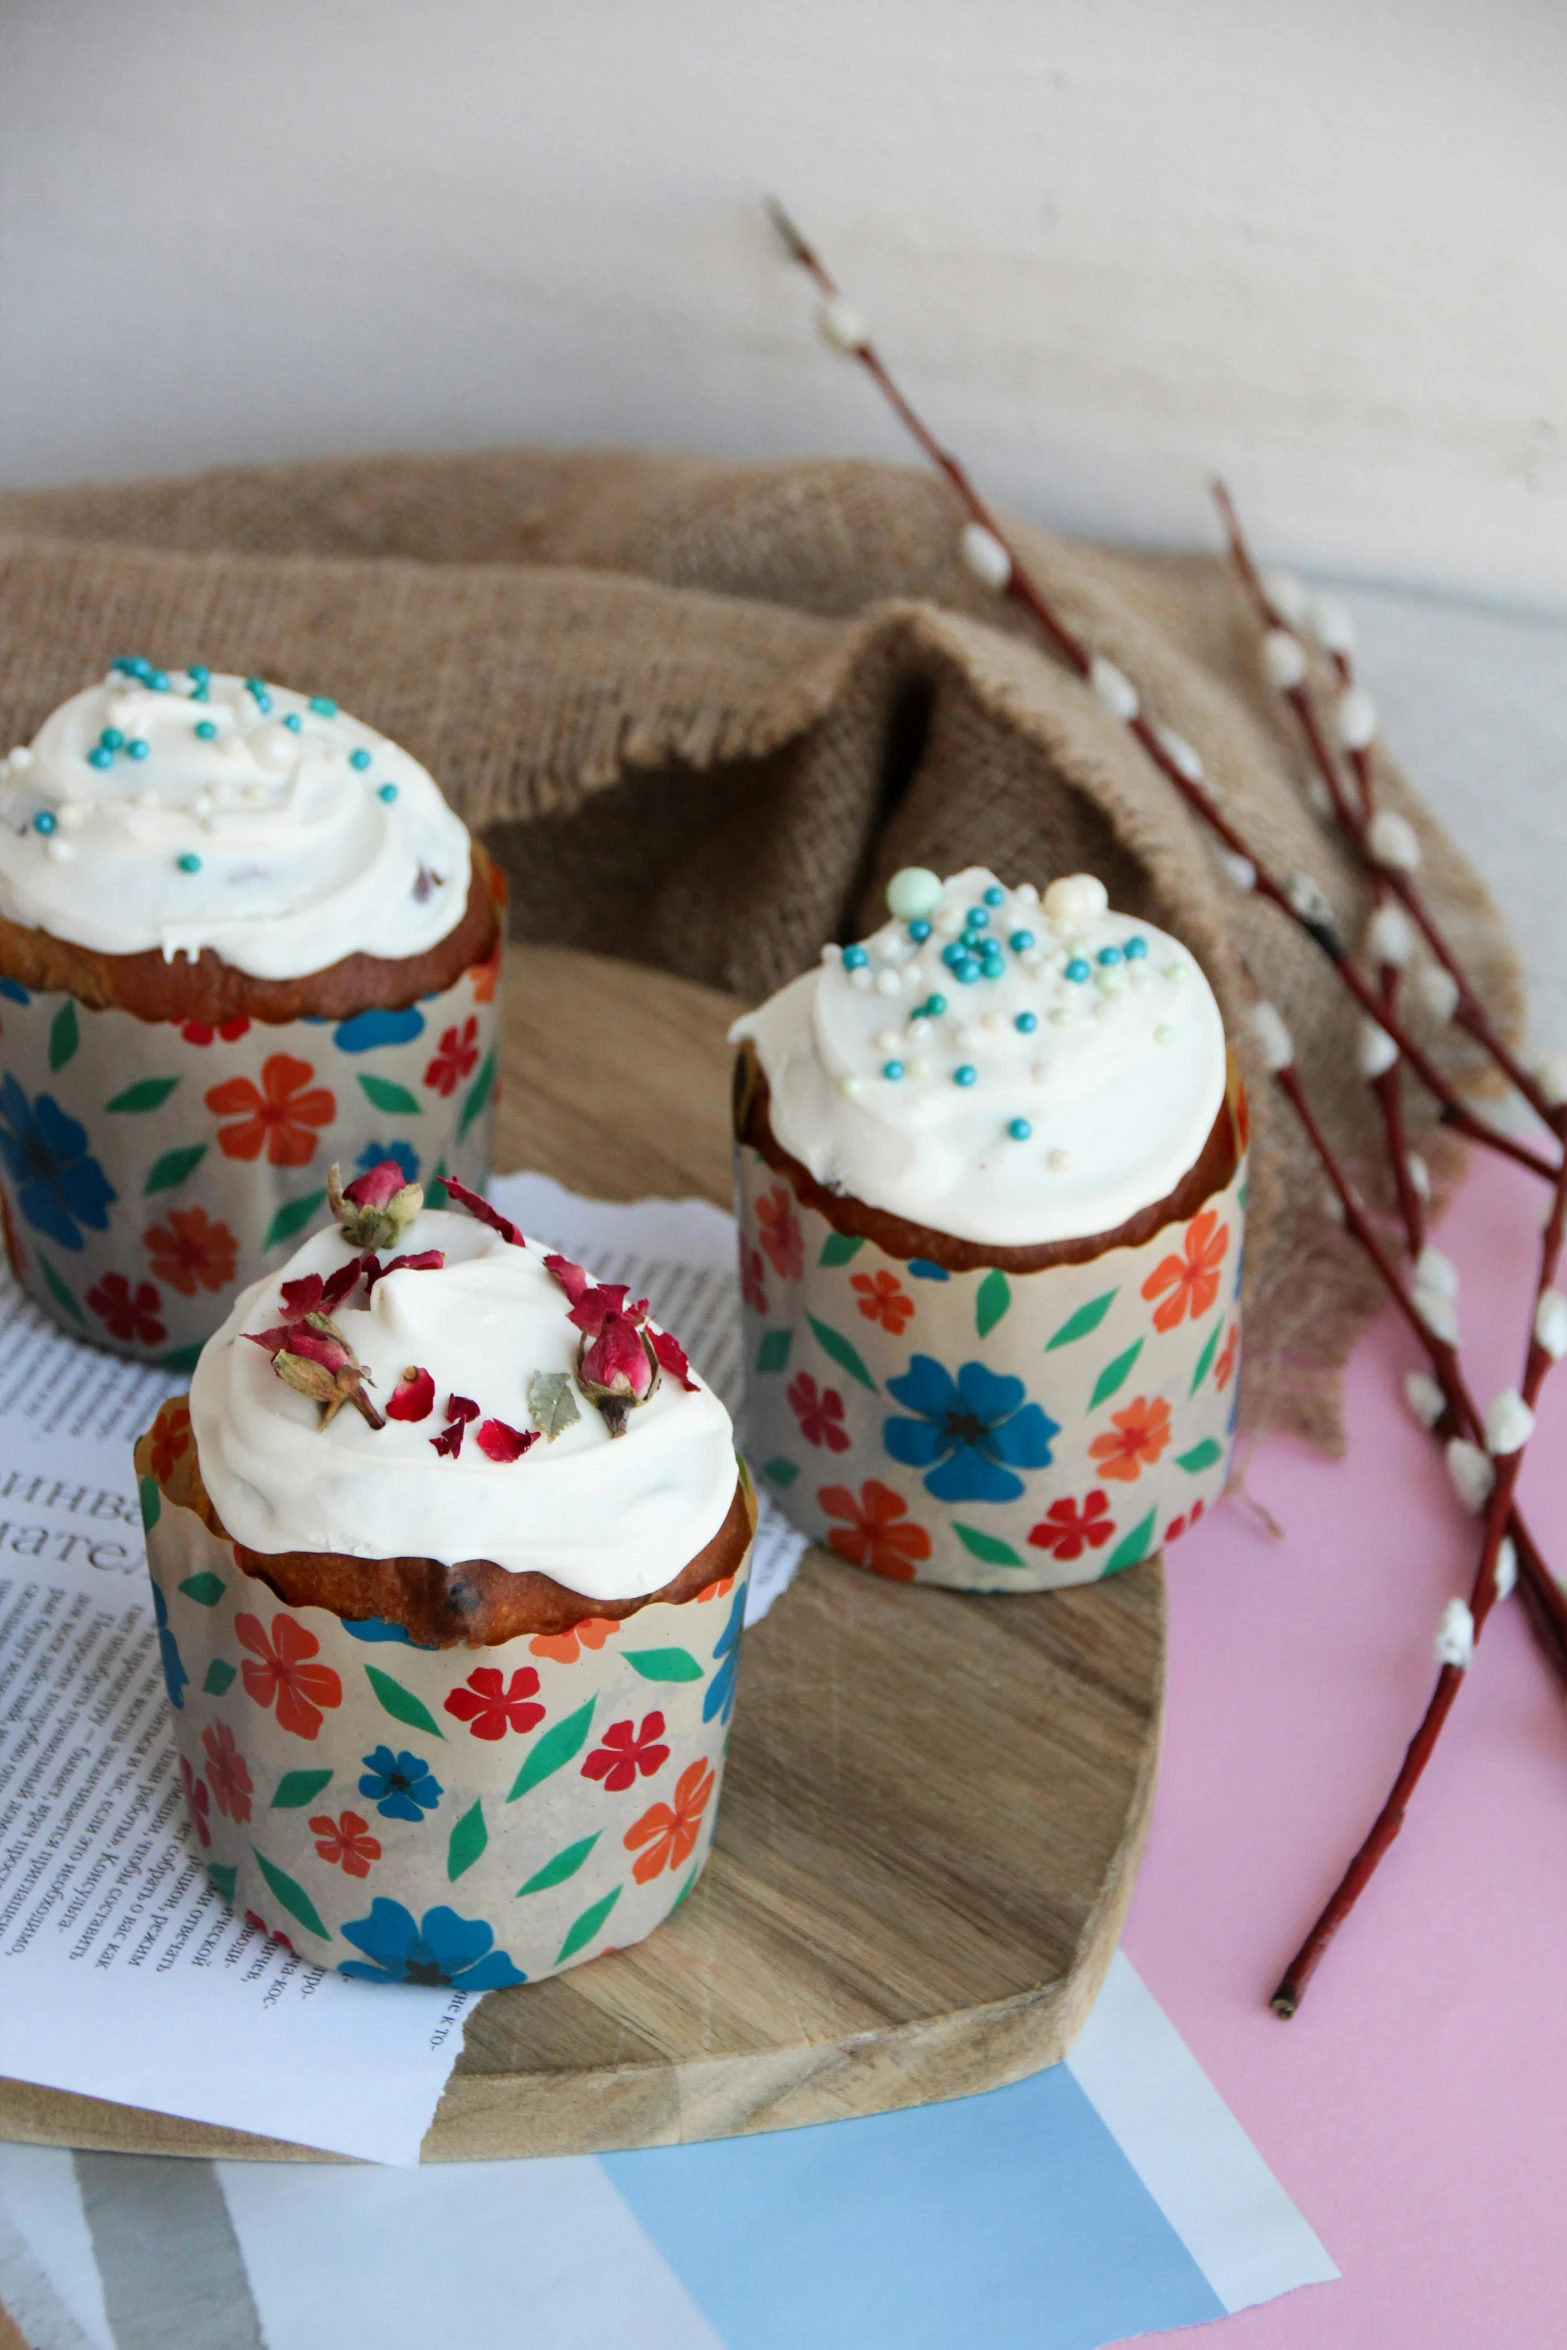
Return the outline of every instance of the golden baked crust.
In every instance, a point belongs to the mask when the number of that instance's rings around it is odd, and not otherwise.
[[[621,1620],[654,1602],[684,1603],[737,1572],[754,1532],[758,1505],[742,1464],[730,1510],[718,1531],[678,1576],[657,1591],[624,1601],[588,1598],[537,1572],[515,1573],[483,1558],[448,1566],[428,1558],[361,1559],[333,1553],[259,1553],[235,1543],[236,1560],[246,1574],[265,1584],[288,1606],[320,1606],[349,1621],[377,1619],[397,1624],[419,1645],[485,1647],[528,1635],[558,1635],[587,1620]],[[169,1501],[193,1510],[221,1539],[230,1540],[202,1479],[189,1419],[188,1398],[170,1398],[134,1448],[137,1477],[152,1480]]]
[[[150,1022],[198,1020],[213,1026],[241,1016],[273,1025],[307,1017],[336,1021],[370,1009],[398,1010],[454,984],[466,969],[489,958],[498,941],[506,884],[482,845],[472,843],[470,892],[457,926],[422,955],[390,960],[357,953],[317,972],[283,980],[260,979],[225,964],[210,947],[199,958],[166,960],[159,950],[112,956],[0,918],[0,973],[38,992],[63,991],[92,1009],[118,1008]]]
[[[1227,1054],[1227,1092],[1201,1154],[1173,1190],[1112,1230],[1095,1235],[1030,1246],[1002,1246],[968,1240],[919,1225],[822,1185],[778,1143],[770,1125],[768,1084],[752,1042],[741,1044],[734,1071],[734,1130],[738,1141],[756,1149],[768,1165],[787,1180],[800,1202],[817,1210],[837,1232],[869,1239],[895,1260],[921,1259],[958,1273],[994,1266],[1008,1272],[1032,1272],[1055,1265],[1088,1262],[1111,1248],[1140,1246],[1167,1224],[1185,1221],[1230,1180],[1246,1143],[1248,1113],[1234,1053]]]

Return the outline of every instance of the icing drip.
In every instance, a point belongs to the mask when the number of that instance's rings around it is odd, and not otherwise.
[[[0,912],[13,921],[102,952],[196,956],[208,946],[233,968],[267,980],[301,977],[358,952],[396,960],[424,953],[457,926],[466,905],[471,872],[467,831],[418,762],[324,698],[197,669],[165,673],[133,661],[55,710],[35,739],[0,764]]]
[[[280,1322],[283,1284],[316,1273],[328,1278],[358,1253],[335,1229],[314,1234],[280,1273],[248,1289],[199,1357],[189,1399],[203,1479],[231,1537],[260,1552],[328,1551],[360,1557],[424,1556],[449,1564],[484,1557],[513,1572],[537,1571],[592,1599],[640,1597],[669,1583],[717,1532],[733,1500],[737,1473],[732,1426],[721,1402],[700,1380],[689,1390],[667,1375],[615,1438],[580,1390],[577,1419],[510,1458],[492,1458],[477,1433],[490,1420],[511,1432],[534,1432],[551,1373],[574,1380],[581,1332],[568,1319],[569,1300],[545,1267],[546,1243],[518,1247],[463,1213],[423,1211],[399,1241],[404,1253],[444,1252],[443,1268],[392,1271],[331,1312],[346,1345],[369,1374],[371,1394],[388,1421],[378,1430],[348,1409],[323,1427],[317,1405],[276,1376],[268,1353],[247,1338]],[[454,1417],[475,1422],[455,1453],[434,1448]]]
[[[1054,882],[1042,904],[1033,888],[1005,889],[988,870],[973,867],[941,884],[934,875],[899,874],[889,894],[896,907],[921,909],[852,947],[825,949],[823,962],[734,1025],[733,1039],[752,1038],[769,1084],[775,1138],[822,1183],[930,1229],[995,1246],[1026,1246],[1106,1232],[1169,1193],[1198,1157],[1225,1095],[1226,1057],[1221,1015],[1204,975],[1183,947],[1150,925],[1107,911],[1103,887],[1089,875]]]

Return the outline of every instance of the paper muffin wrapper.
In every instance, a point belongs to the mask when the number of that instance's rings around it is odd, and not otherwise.
[[[322,1608],[285,1605],[238,1565],[232,1544],[143,1476],[142,1498],[157,1623],[188,1809],[210,1879],[227,1901],[314,1962],[363,1979],[489,1989],[549,1976],[648,1935],[690,1892],[712,1847],[751,1556],[737,1570],[680,1605],[654,1601],[624,1620],[590,1619],[566,1634],[527,1636],[485,1647],[422,1648],[387,1622],[351,1623]]]
[[[890,1577],[979,1591],[1027,1591],[1086,1582],[1135,1564],[1189,1528],[1223,1492],[1232,1451],[1238,1388],[1239,1312],[1246,1164],[1191,1217],[1167,1226],[1143,1245],[1025,1274],[992,1268],[966,1273],[888,1255],[872,1241],[840,1233],[748,1144],[737,1149],[740,1267],[745,1323],[748,1455],[799,1528],[855,1564]]]
[[[0,979],[0,1207],[10,1264],[27,1293],[69,1331],[125,1354],[187,1370],[242,1288],[282,1263],[326,1210],[326,1171],[336,1159],[346,1182],[380,1158],[393,1157],[428,1186],[448,1171],[477,1187],[487,1172],[497,1068],[500,950],[406,1010],[369,1010],[341,1020],[151,1023],[119,1009],[90,1009],[63,992],[32,992],[12,978]]]

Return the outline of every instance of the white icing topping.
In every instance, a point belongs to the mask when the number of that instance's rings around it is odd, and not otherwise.
[[[145,681],[164,675],[143,664],[140,677],[117,670],[52,713],[32,744],[11,752],[0,781],[0,912],[12,921],[112,955],[159,949],[167,959],[211,947],[229,966],[266,980],[304,976],[357,951],[396,960],[426,952],[460,922],[470,883],[469,836],[427,772],[409,755],[324,699],[199,670],[169,672],[161,689]]]
[[[822,963],[735,1024],[731,1037],[753,1039],[770,1089],[770,1120],[776,1140],[819,1181],[872,1206],[949,1235],[998,1246],[1030,1246],[1108,1231],[1169,1193],[1199,1156],[1224,1098],[1227,1064],[1221,1015],[1205,978],[1184,947],[1150,925],[1107,911],[1102,886],[1089,875],[1057,879],[1040,902],[1033,889],[1006,890],[983,868],[950,878],[924,924],[892,921],[856,948],[824,950]],[[987,976],[981,949],[968,955],[969,980],[942,960],[966,935],[996,942]],[[901,1041],[892,1052],[881,1041],[895,1020]]]
[[[689,1392],[667,1373],[618,1438],[579,1389],[577,1423],[505,1465],[488,1460],[475,1438],[483,1418],[528,1432],[530,1375],[575,1370],[579,1332],[567,1319],[568,1300],[544,1264],[548,1243],[517,1247],[464,1213],[424,1211],[401,1239],[400,1252],[445,1251],[444,1269],[394,1272],[378,1282],[368,1305],[339,1308],[332,1317],[374,1381],[369,1391],[383,1412],[405,1367],[416,1366],[434,1377],[435,1409],[424,1421],[392,1420],[376,1431],[350,1406],[323,1428],[317,1406],[277,1377],[267,1352],[244,1337],[279,1323],[281,1285],[313,1271],[328,1276],[356,1253],[334,1228],[313,1235],[280,1273],[250,1287],[201,1353],[189,1396],[203,1480],[230,1536],[258,1552],[329,1551],[360,1557],[426,1556],[450,1565],[484,1557],[514,1572],[535,1570],[592,1599],[643,1597],[680,1573],[723,1525],[738,1476],[731,1423],[721,1401],[702,1383]],[[456,1459],[434,1452],[452,1392],[479,1405]]]

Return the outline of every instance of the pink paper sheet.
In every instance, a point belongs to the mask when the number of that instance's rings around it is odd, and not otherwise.
[[[1561,2150],[1567,2130],[1567,1702],[1536,1651],[1517,1599],[1498,1609],[1398,1843],[1288,2025],[1267,2010],[1267,1992],[1379,1805],[1433,1683],[1432,1637],[1443,1602],[1470,1587],[1479,1531],[1457,1508],[1434,1448],[1402,1404],[1401,1374],[1419,1358],[1390,1311],[1360,1346],[1347,1378],[1348,1459],[1329,1463],[1282,1439],[1260,1443],[1245,1468],[1247,1488],[1285,1530],[1276,1540],[1236,1497],[1170,1553],[1171,1643],[1167,1741],[1151,1843],[1126,1937],[1128,1953],[1344,2272],[1341,2283],[1297,2293],[1229,2320],[1224,2341],[1259,2350],[1560,2350],[1567,2337]],[[1461,1268],[1465,1360],[1479,1402],[1519,1377],[1541,1190],[1532,1178],[1489,1158],[1476,1165],[1440,1237]],[[1547,1391],[1522,1497],[1541,1546],[1567,1569],[1567,1373]],[[1212,2341],[1206,2329],[1184,2329],[1170,2343]]]

